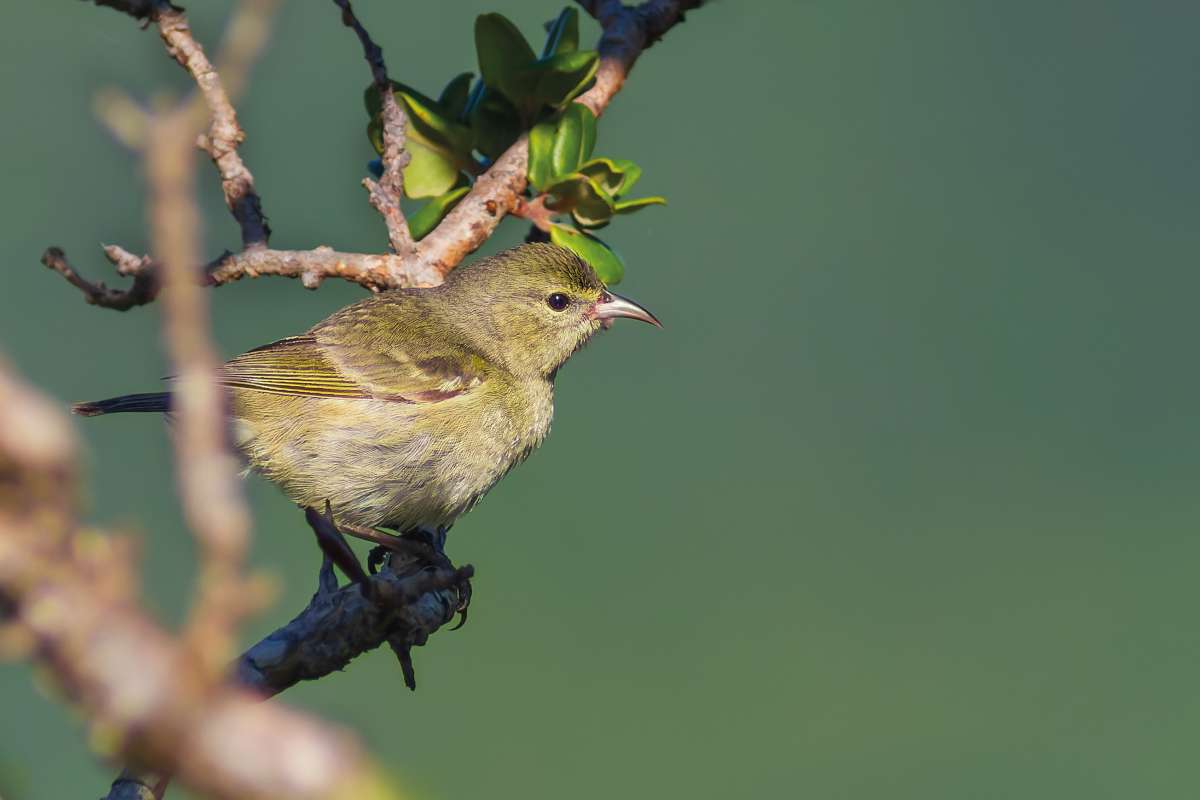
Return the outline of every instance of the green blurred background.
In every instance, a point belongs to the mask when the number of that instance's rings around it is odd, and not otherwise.
[[[701,9],[647,53],[601,123],[599,151],[643,163],[642,193],[665,193],[672,205],[618,221],[608,237],[629,264],[623,290],[661,315],[666,331],[620,324],[563,370],[554,436],[452,532],[450,554],[479,567],[470,625],[416,653],[420,691],[406,692],[391,653],[375,653],[285,699],[357,729],[408,784],[430,798],[805,797],[840,798],[1195,797],[1200,791],[1200,639],[1196,625],[1200,456],[1195,359],[1200,158],[1200,6],[1192,2],[1066,1],[724,2]],[[146,247],[137,161],[102,133],[90,110],[97,89],[116,84],[143,96],[188,84],[152,34],[113,12],[74,2],[10,4],[0,36],[5,126],[0,203],[6,271],[0,294],[0,347],[29,378],[63,401],[154,389],[164,370],[156,305],[122,314],[86,307],[77,292],[37,263],[43,247],[59,243],[88,275],[118,283],[96,244]],[[382,250],[384,229],[357,186],[370,152],[360,98],[368,70],[329,2],[290,3],[240,108],[252,167],[279,247]],[[88,447],[88,518],[143,533],[148,600],[168,625],[178,621],[192,578],[192,550],[173,493],[168,442],[157,419],[130,416],[80,423]],[[113,773],[87,751],[85,730],[25,665],[0,667],[0,792],[6,799],[99,797]],[[392,75],[432,91],[473,62],[472,18],[501,9],[532,36],[560,7],[549,0],[425,3],[358,0],[358,12],[385,49]],[[212,292],[218,343],[228,355],[306,327],[363,291],[334,281],[311,293],[289,280],[263,279]],[[249,481],[257,525],[255,562],[285,582],[279,603],[248,626],[247,643],[290,617],[312,593],[318,555],[297,511],[268,484]],[[237,242],[209,165],[201,165],[209,254]],[[230,3],[194,3],[192,22],[212,44]],[[486,252],[517,243],[525,228],[509,222]]]

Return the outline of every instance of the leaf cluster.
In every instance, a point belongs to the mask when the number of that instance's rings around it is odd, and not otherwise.
[[[579,49],[579,13],[569,6],[547,25],[547,38],[539,56],[512,22],[499,13],[482,14],[476,19],[474,34],[480,76],[467,71],[452,78],[435,99],[406,84],[393,80],[392,89],[409,122],[406,145],[410,160],[404,171],[405,195],[428,201],[407,219],[414,238],[425,237],[468,191],[471,182],[524,133],[529,132],[529,185],[550,212],[569,217],[570,223],[552,222],[549,233],[553,242],[571,249],[590,262],[607,284],[620,281],[624,268],[618,256],[590,231],[607,226],[614,217],[666,202],[661,196],[628,199],[626,195],[643,173],[640,167],[630,160],[593,156],[597,135],[597,119],[587,106],[572,102],[593,84],[599,61],[597,51]],[[383,153],[381,99],[374,85],[368,87],[363,97],[370,120],[367,133],[377,152]],[[382,167],[377,158],[370,166],[377,174]]]

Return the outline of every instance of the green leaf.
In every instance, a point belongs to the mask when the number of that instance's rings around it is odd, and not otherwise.
[[[464,118],[464,114],[470,95],[473,73],[465,72],[456,76],[446,85],[438,99],[438,103],[450,119],[461,122]]]
[[[641,168],[633,162],[628,160],[599,157],[590,160],[581,165],[578,171],[597,181],[610,194],[617,197],[640,178]]]
[[[534,52],[517,27],[503,15],[496,13],[478,15],[475,25],[475,39],[480,71],[486,85],[503,93],[514,103],[526,94],[527,85],[523,85],[521,76],[536,59]]]
[[[529,71],[534,74],[528,80],[533,101],[540,105],[545,105],[560,108],[584,91],[594,77],[598,66],[598,52],[590,50],[559,54],[539,63]]]
[[[555,182],[548,186],[545,192],[546,196],[545,205],[550,210],[560,212],[570,212],[589,190],[587,177],[579,173],[575,173],[565,177],[555,179]]]
[[[605,206],[599,204],[593,205],[582,202],[572,213],[572,217],[578,227],[589,229],[598,229],[606,227],[612,219],[614,212],[612,204]]]
[[[552,177],[552,150],[555,134],[555,124],[551,119],[539,123],[532,128],[529,135],[529,162],[528,171],[529,181],[536,191],[541,192],[545,189]]]
[[[461,186],[433,198],[414,213],[407,217],[408,225],[414,239],[419,240],[423,238],[435,229],[442,219],[469,191],[470,186]]]
[[[613,162],[616,167],[624,173],[624,179],[620,187],[613,192],[614,196],[620,196],[628,193],[641,177],[643,171],[641,167],[633,161],[626,159],[614,159]]]
[[[406,89],[397,93],[402,101],[410,123],[409,137],[417,136],[426,140],[432,147],[444,149],[461,157],[469,156],[472,144],[472,135],[468,127],[453,120],[453,116],[437,103],[420,94]]]
[[[589,158],[595,143],[596,133],[596,118],[589,109],[581,104],[576,103],[568,106],[558,124],[552,151],[552,171],[555,176],[564,176],[575,172],[583,162]]]
[[[470,114],[470,124],[474,139],[474,148],[490,159],[497,159],[517,138],[523,129],[521,118],[517,110],[499,92],[486,89]]]
[[[405,144],[411,160],[403,171],[405,195],[414,198],[431,197],[445,193],[458,181],[461,166],[441,151],[429,146],[418,138],[410,136]]]
[[[572,211],[572,215],[576,223],[582,227],[589,228],[603,227],[609,223],[615,212],[615,207],[612,197],[599,185],[594,181],[588,179],[586,183],[587,188],[582,199],[576,205]]]
[[[635,212],[652,205],[667,205],[666,198],[659,196],[651,196],[648,197],[615,202],[614,207],[615,213],[620,214],[627,214]]]
[[[413,198],[429,197],[446,192],[456,182],[463,163],[453,154],[443,149],[432,145],[413,131],[407,138],[405,146],[411,160],[403,172],[405,181],[404,190],[407,196]],[[382,154],[383,148],[381,119],[377,116],[368,124],[368,135],[377,153]]]
[[[373,117],[379,114],[382,106],[379,95],[373,81],[364,89],[363,98],[365,107],[369,116]],[[402,87],[392,80],[393,89],[398,89]]]
[[[370,121],[367,127],[367,134],[370,141],[377,154],[382,155],[383,150],[382,133],[382,122],[380,116],[376,115]]]
[[[543,60],[557,54],[575,52],[578,48],[579,38],[578,11],[573,7],[565,7],[553,22],[548,26],[548,37],[542,55]]]
[[[570,211],[578,224],[584,227],[601,227],[608,224],[616,210],[611,196],[596,182],[582,173],[576,173],[549,186],[546,191],[547,197],[545,205],[549,210],[561,212]]]
[[[551,241],[555,244],[570,249],[590,264],[604,284],[612,286],[619,283],[623,276],[624,266],[619,257],[602,241],[583,232],[555,224],[550,231]]]

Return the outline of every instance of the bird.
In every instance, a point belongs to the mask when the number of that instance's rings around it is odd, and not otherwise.
[[[455,270],[436,288],[387,290],[340,309],[300,335],[287,337],[237,356],[222,366],[215,379],[226,390],[230,439],[247,467],[280,487],[286,496],[303,508],[327,507],[338,521],[353,527],[411,532],[444,533],[514,467],[526,459],[548,435],[554,410],[554,384],[559,368],[600,330],[621,317],[663,326],[646,308],[609,290],[587,262],[568,249],[544,242],[522,245]],[[85,416],[130,412],[171,412],[170,391],[127,395],[73,405],[74,413]]]

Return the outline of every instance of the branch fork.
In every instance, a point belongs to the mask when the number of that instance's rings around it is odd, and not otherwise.
[[[383,254],[340,252],[324,246],[304,251],[271,249],[267,243],[269,233],[251,174],[236,152],[242,137],[229,96],[187,27],[182,12],[159,0],[94,0],[158,25],[170,52],[197,80],[213,121],[204,143],[218,168],[227,203],[242,232],[243,249],[214,258],[205,271],[207,285],[219,286],[245,278],[269,275],[298,278],[306,288],[315,288],[328,278],[346,279],[374,292],[435,286],[490,237],[505,216],[537,214],[535,202],[525,199],[528,138],[523,134],[474,183],[472,189],[429,235],[414,243],[400,207],[407,154],[404,149],[407,120],[392,91],[382,53],[355,15],[348,0],[335,0],[343,22],[357,34],[383,104],[384,170],[380,180],[363,179],[370,203],[385,220],[391,252]],[[649,0],[633,7],[616,0],[580,0],[580,5],[601,23],[600,62],[594,86],[577,99],[599,116],[606,110],[641,53],[682,20],[685,11],[699,6],[702,0]],[[127,290],[113,289],[84,279],[71,267],[60,249],[50,248],[42,259],[81,291],[88,303],[123,311],[155,300],[157,293],[151,274],[139,276]],[[249,0],[249,8],[267,4],[272,0]],[[531,220],[541,229],[548,222],[538,215]],[[146,260],[148,274],[155,271],[154,262]]]

